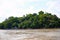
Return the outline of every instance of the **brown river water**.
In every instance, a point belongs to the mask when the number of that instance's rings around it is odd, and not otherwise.
[[[0,30],[0,40],[60,40],[60,29],[26,29],[24,30]]]

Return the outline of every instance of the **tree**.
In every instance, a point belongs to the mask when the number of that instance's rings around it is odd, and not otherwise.
[[[42,11],[37,12],[40,14],[38,15],[43,14],[45,13]]]
[[[14,17],[12,16],[8,18],[4,21],[1,23],[0,24],[0,29],[34,29],[47,28],[60,28],[60,18],[59,18],[55,15],[50,14],[52,13],[46,13],[48,12],[44,13],[43,11],[39,11],[38,14],[36,13],[24,15],[23,17]]]

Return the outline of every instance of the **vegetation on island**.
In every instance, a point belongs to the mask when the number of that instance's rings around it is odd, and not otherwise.
[[[22,17],[14,17],[12,16],[7,19],[1,23],[0,24],[0,29],[34,29],[47,28],[60,28],[60,18],[59,18],[55,15],[50,14],[52,13],[46,13],[48,12],[44,13],[43,11],[39,11],[41,12],[31,14],[27,14],[25,17],[25,15]]]

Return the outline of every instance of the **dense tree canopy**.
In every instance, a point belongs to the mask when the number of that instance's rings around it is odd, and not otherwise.
[[[0,29],[34,29],[47,28],[60,28],[60,18],[59,18],[55,15],[50,14],[52,13],[44,13],[43,11],[40,11],[40,13],[39,11],[37,15],[37,13],[29,14],[25,15],[27,16],[19,17],[14,17],[12,16],[7,19],[1,23],[0,24]]]

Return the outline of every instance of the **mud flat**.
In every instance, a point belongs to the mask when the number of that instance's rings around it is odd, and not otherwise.
[[[25,30],[0,30],[0,40],[60,40],[60,29],[27,29]]]

